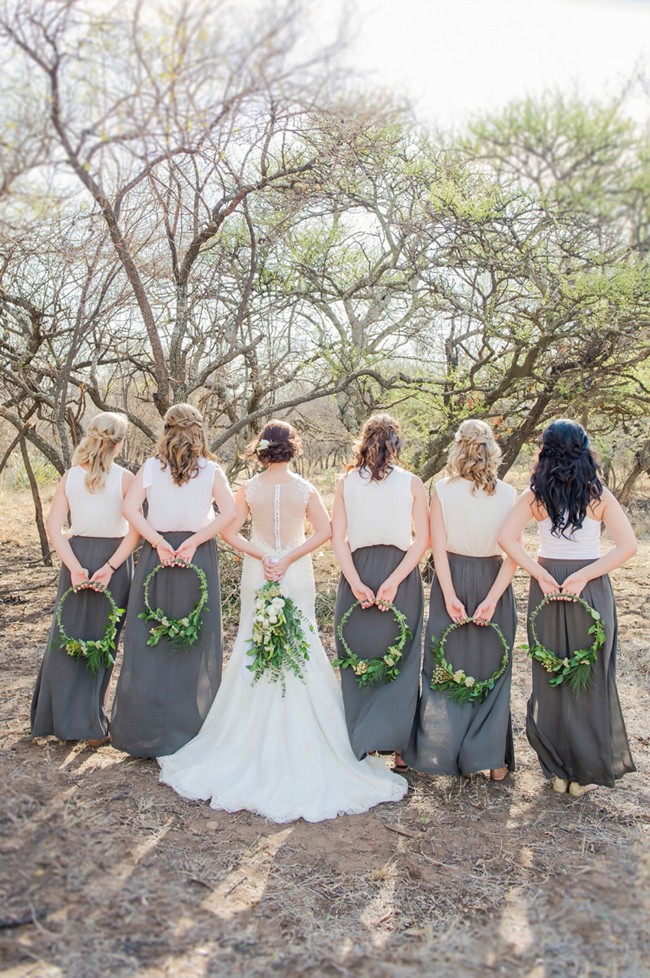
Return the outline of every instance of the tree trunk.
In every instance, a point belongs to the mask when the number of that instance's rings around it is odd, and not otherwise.
[[[35,515],[44,565],[49,567],[53,566],[48,538],[47,537],[43,515],[43,510],[36,478],[30,461],[25,438],[21,434],[20,441],[20,447],[22,456],[34,503]]]
[[[650,471],[650,438],[635,454],[634,465],[617,494],[618,501],[623,505],[628,503],[636,483],[643,474]]]

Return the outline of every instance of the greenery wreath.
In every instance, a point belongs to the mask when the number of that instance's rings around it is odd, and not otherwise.
[[[448,626],[439,639],[432,637],[432,650],[436,664],[434,669],[430,689],[445,692],[454,703],[464,704],[470,702],[480,703],[485,700],[507,668],[510,651],[506,640],[500,628],[495,622],[489,621],[480,627],[491,627],[497,635],[503,648],[503,654],[499,667],[487,679],[478,680],[461,669],[455,669],[452,663],[446,659],[444,652],[447,639],[453,631],[470,623],[476,624],[473,618],[467,617]]]
[[[599,651],[604,647],[606,635],[604,625],[600,613],[577,595],[568,595],[559,591],[545,596],[531,613],[529,621],[533,643],[521,647],[530,657],[539,662],[550,675],[549,684],[555,687],[561,685],[565,680],[575,693],[588,687],[591,680],[590,665],[595,662]],[[561,658],[542,644],[536,631],[536,620],[540,612],[547,604],[557,601],[559,598],[576,602],[581,605],[593,621],[587,633],[595,638],[589,648],[572,651],[568,656]]]
[[[55,613],[55,619],[59,634],[60,646],[71,657],[83,659],[90,673],[94,676],[98,674],[101,668],[108,668],[114,664],[115,641],[117,633],[117,625],[126,610],[118,607],[109,589],[99,584],[88,585],[85,584],[71,587],[63,593],[56,606]],[[73,593],[77,593],[82,590],[91,590],[103,594],[109,602],[110,607],[107,625],[102,638],[97,640],[89,640],[72,637],[66,632],[62,619],[63,606],[67,598]]]
[[[399,674],[398,665],[402,658],[405,644],[413,636],[407,624],[407,616],[392,604],[385,605],[386,609],[391,611],[399,630],[397,637],[382,656],[367,659],[361,658],[352,650],[344,636],[343,630],[355,608],[361,604],[358,600],[342,615],[337,628],[337,635],[347,654],[334,659],[333,666],[343,669],[351,667],[360,688],[376,685],[382,682],[394,682]]]
[[[303,628],[304,616],[293,600],[283,595],[278,583],[269,581],[256,591],[255,610],[253,624],[252,637],[248,640],[251,646],[246,652],[253,660],[246,668],[254,673],[253,684],[266,674],[272,683],[280,680],[283,697],[286,691],[286,670],[304,682],[302,666],[309,658],[309,644]],[[313,631],[313,626],[307,621],[308,628]]]
[[[137,616],[147,622],[156,622],[150,629],[150,636],[146,644],[150,646],[156,646],[162,638],[166,638],[171,646],[177,650],[190,648],[198,639],[199,633],[203,625],[202,614],[208,599],[207,579],[203,570],[195,564],[178,559],[173,564],[165,565],[158,563],[143,581],[145,611]],[[160,608],[153,609],[150,604],[149,589],[151,582],[157,573],[169,567],[181,567],[194,571],[199,581],[199,599],[190,612],[180,618],[172,618]]]

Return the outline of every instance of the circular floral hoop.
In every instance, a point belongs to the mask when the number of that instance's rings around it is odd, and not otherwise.
[[[408,627],[406,615],[393,604],[387,604],[383,606],[391,612],[399,630],[397,637],[382,656],[371,658],[360,658],[349,645],[343,634],[343,630],[355,608],[361,604],[357,600],[342,616],[337,627],[337,635],[347,655],[334,659],[333,666],[343,669],[351,667],[360,688],[376,685],[382,682],[394,682],[399,674],[398,666],[403,656],[403,651],[407,641],[413,637]]]
[[[118,607],[109,589],[99,584],[94,584],[90,587],[86,585],[71,587],[63,593],[56,606],[55,613],[55,619],[59,634],[60,646],[71,657],[83,659],[90,673],[94,676],[98,674],[101,668],[108,668],[114,664],[115,641],[117,633],[117,625],[126,610]],[[72,594],[84,590],[91,590],[104,595],[108,601],[110,606],[107,625],[102,638],[97,640],[89,640],[73,637],[66,632],[62,619],[62,614],[65,601]]]
[[[499,667],[486,680],[478,680],[461,669],[455,669],[452,663],[446,659],[444,652],[446,642],[450,634],[457,629],[471,623],[478,624],[473,618],[467,617],[448,626],[439,639],[432,637],[432,652],[436,663],[430,687],[433,690],[445,692],[453,702],[464,704],[470,702],[480,703],[485,700],[507,668],[510,654],[510,649],[499,625],[490,620],[479,627],[491,627],[498,637],[504,650]]]
[[[549,686],[560,686],[565,680],[575,693],[588,687],[591,680],[591,664],[595,662],[599,651],[604,647],[606,638],[605,628],[600,613],[577,595],[569,595],[559,591],[545,596],[531,613],[529,620],[533,643],[522,647],[530,657],[539,662],[549,675]],[[587,633],[595,638],[589,648],[572,651],[568,656],[561,658],[542,644],[536,631],[536,621],[539,614],[546,605],[559,599],[568,600],[580,604],[593,621]]]
[[[207,579],[203,570],[196,565],[179,559],[172,564],[165,565],[158,563],[144,580],[143,585],[145,611],[137,616],[145,621],[157,623],[150,628],[150,636],[147,641],[147,646],[156,646],[162,638],[166,638],[171,646],[177,650],[190,648],[197,642],[203,623],[202,614],[208,599]],[[170,567],[181,567],[195,572],[199,583],[199,599],[189,613],[180,618],[172,618],[160,608],[153,609],[150,604],[149,591],[150,585],[157,573]]]

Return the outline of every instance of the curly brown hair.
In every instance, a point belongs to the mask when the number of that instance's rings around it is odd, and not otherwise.
[[[398,421],[388,414],[378,414],[370,417],[365,423],[361,431],[359,438],[354,447],[355,453],[353,460],[348,464],[346,471],[357,469],[367,469],[370,473],[371,481],[380,481],[388,475],[398,460],[402,444],[400,428]]]
[[[265,465],[271,464],[275,462],[288,462],[301,453],[302,446],[300,438],[296,430],[290,423],[276,419],[271,419],[262,430],[248,445],[245,454],[245,458],[255,458]]]
[[[158,446],[156,456],[160,460],[163,471],[169,465],[174,483],[180,486],[185,484],[198,475],[200,470],[199,462],[202,458],[214,460],[215,456],[209,450],[203,426],[203,418],[199,411],[191,405],[186,403],[171,405],[164,417],[164,430]]]

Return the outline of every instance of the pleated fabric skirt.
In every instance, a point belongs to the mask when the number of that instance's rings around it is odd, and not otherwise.
[[[193,562],[206,573],[209,598],[202,614],[203,624],[197,643],[187,649],[175,650],[165,638],[155,646],[147,646],[151,625],[137,616],[145,610],[143,581],[159,562],[156,551],[146,541],[136,568],[129,601],[124,638],[124,655],[114,701],[111,723],[111,740],[114,747],[134,756],[156,757],[173,753],[197,735],[220,686],[222,666],[222,631],[217,547],[213,539],[202,544],[196,551]],[[149,589],[151,607],[162,609],[172,617],[179,618],[187,614],[200,598],[196,573],[185,568],[169,567],[160,571],[151,582]],[[175,548],[192,534],[185,531],[164,533],[165,539]]]
[[[431,690],[430,684],[435,665],[432,649],[432,637],[439,638],[451,622],[436,575],[432,583],[425,641],[421,691],[417,716],[405,758],[409,765],[420,772],[464,776],[475,772],[503,767],[514,770],[514,754],[510,707],[512,656],[517,620],[514,596],[510,586],[499,601],[492,620],[499,626],[511,651],[506,671],[482,703],[453,703],[445,692]],[[469,624],[451,632],[445,644],[445,657],[454,666],[479,680],[486,679],[499,668],[503,654],[503,646],[493,628]],[[476,557],[449,553],[448,558],[455,592],[470,615],[485,598],[500,570],[501,558],[497,556]]]
[[[94,677],[82,659],[70,657],[61,646],[58,628],[54,619],[32,697],[31,712],[31,732],[33,736],[53,735],[63,740],[80,740],[101,739],[107,735],[109,723],[104,703],[113,667],[101,670]],[[110,607],[104,595],[84,589],[67,597],[63,609],[63,624],[68,635],[89,640],[103,638]],[[73,536],[69,539],[72,550],[91,577],[115,552],[123,539]],[[109,589],[118,606],[125,609],[132,575],[132,562],[129,557],[112,576]],[[71,586],[70,571],[63,564],[60,571],[56,602]],[[117,639],[124,623],[124,616],[118,624]]]
[[[616,608],[609,578],[606,574],[589,582],[580,596],[600,613],[605,627],[606,643],[591,667],[591,683],[585,691],[573,692],[566,681],[556,688],[549,685],[549,675],[537,661],[532,661],[532,692],[527,709],[527,737],[538,757],[546,778],[555,775],[565,780],[611,787],[625,774],[636,770],[630,751],[615,681],[617,638]],[[576,650],[590,647],[594,638],[587,633],[593,621],[578,603],[559,601],[545,606],[536,618],[536,630],[541,643],[562,658]],[[539,558],[539,563],[548,570],[559,584],[576,571],[594,561],[587,560],[562,560]],[[533,578],[530,583],[528,617],[544,596]],[[529,625],[529,643],[533,641]]]
[[[360,688],[350,668],[340,670],[346,722],[353,752],[359,760],[372,751],[390,751],[403,749],[407,745],[417,706],[421,657],[421,637],[423,617],[423,592],[420,570],[416,567],[399,586],[394,605],[405,614],[413,638],[406,643],[400,665],[400,674],[394,682],[386,682],[376,686]],[[360,658],[374,658],[383,655],[398,635],[397,625],[390,611],[382,612],[375,607],[364,609],[358,606],[347,621],[344,632],[347,643]],[[352,555],[355,566],[363,582],[375,592],[403,559],[405,552],[395,546],[379,545],[356,549]],[[346,655],[338,636],[338,624],[344,614],[356,600],[346,579],[341,574],[335,607],[336,646],[338,655]]]

